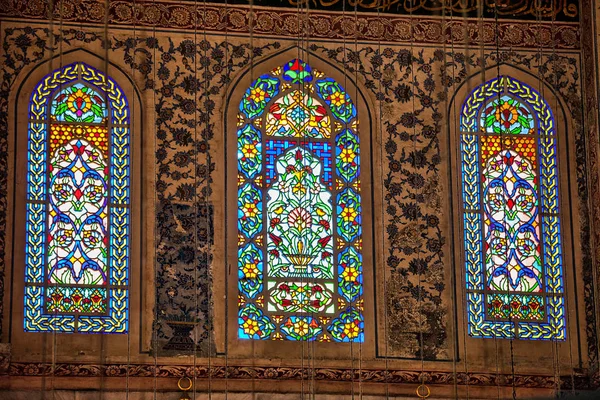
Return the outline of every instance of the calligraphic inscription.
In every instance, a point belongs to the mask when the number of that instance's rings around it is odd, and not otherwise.
[[[577,21],[579,16],[578,1],[573,0],[434,0],[253,0],[252,4],[260,6],[300,8],[300,13],[309,10],[317,10],[340,11],[350,14],[354,12],[372,12],[411,15],[442,15],[456,17],[510,18],[557,21]],[[250,4],[250,0],[231,0],[232,4]]]

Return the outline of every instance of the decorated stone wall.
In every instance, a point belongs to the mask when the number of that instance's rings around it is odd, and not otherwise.
[[[568,134],[573,136],[573,212],[578,230],[573,233],[577,267],[583,283],[583,305],[579,329],[587,366],[597,364],[596,317],[592,265],[588,148],[584,125],[579,28],[566,22],[541,27],[531,23],[502,22],[498,31],[486,23],[458,21],[446,27],[427,17],[407,24],[406,18],[361,16],[356,33],[369,41],[343,42],[340,38],[357,27],[352,21],[330,19],[325,12],[311,20],[314,41],[302,42],[308,58],[315,57],[345,73],[363,93],[379,118],[374,126],[372,159],[374,214],[384,222],[374,230],[377,240],[374,275],[378,297],[364,299],[375,303],[379,329],[385,327],[386,340],[375,343],[379,356],[428,361],[446,361],[456,359],[457,329],[463,318],[455,312],[455,261],[453,249],[457,233],[452,227],[454,195],[448,178],[459,170],[450,162],[454,144],[449,141],[449,126],[457,121],[451,103],[455,92],[476,72],[502,63],[531,74],[552,87],[572,121]],[[219,233],[227,218],[223,205],[225,167],[237,157],[225,148],[224,116],[227,92],[247,88],[232,88],[232,82],[252,64],[297,45],[293,24],[265,9],[258,9],[252,44],[246,34],[247,14],[236,9],[226,17],[212,4],[204,22],[212,31],[177,31],[170,33],[139,27],[137,31],[117,29],[129,23],[130,5],[120,4],[111,15],[114,25],[107,34],[101,29],[70,25],[54,26],[52,33],[45,24],[2,21],[2,78],[0,92],[0,231],[6,232],[12,211],[6,208],[10,189],[8,133],[15,107],[7,101],[29,71],[48,58],[83,48],[115,65],[131,78],[144,104],[144,136],[152,146],[143,153],[153,167],[139,172],[152,185],[152,197],[145,198],[144,217],[153,221],[153,259],[143,259],[143,267],[153,284],[140,286],[153,300],[153,309],[130,309],[151,321],[150,337],[140,338],[148,353],[165,357],[183,354],[217,355],[214,326],[223,322],[223,316],[214,314],[213,282],[226,268],[225,256],[214,251],[215,241],[223,240]],[[20,277],[19,267],[2,262],[11,246],[0,233],[0,271],[10,269],[13,282]],[[20,323],[6,324],[20,300],[0,308],[4,339],[10,326],[16,330]],[[169,9],[169,17],[178,28],[191,27],[184,11]],[[147,13],[139,25],[166,24],[164,16],[151,22],[150,5],[143,3],[140,9]],[[0,296],[7,299],[11,284],[0,279]],[[554,47],[539,51],[532,46],[540,41]],[[223,35],[224,26],[244,36]],[[29,374],[16,364],[12,372]],[[30,4],[22,17],[35,12]],[[442,34],[448,40],[437,44]],[[483,40],[487,48],[476,48]],[[20,354],[18,362],[28,361]]]

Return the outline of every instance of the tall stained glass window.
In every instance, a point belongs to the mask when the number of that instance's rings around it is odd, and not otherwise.
[[[29,106],[27,195],[26,202],[26,237],[24,327],[25,331],[39,332],[126,333],[128,325],[130,161],[129,139],[130,135],[128,102],[123,92],[115,82],[99,71],[79,61],[48,74],[34,89]]]
[[[301,61],[296,59],[257,78],[247,90],[240,104],[237,122],[238,176],[238,243],[239,337],[245,339],[265,339],[311,341],[362,342],[364,338],[361,209],[360,184],[360,158],[357,111],[350,96],[339,83]]]
[[[550,107],[537,91],[522,82],[507,76],[500,76],[476,88],[465,101],[460,116],[463,219],[468,322],[468,331],[471,336],[485,338],[509,338],[543,340],[564,340],[566,336],[561,230],[559,214],[559,189],[557,161],[557,137],[554,118]]]

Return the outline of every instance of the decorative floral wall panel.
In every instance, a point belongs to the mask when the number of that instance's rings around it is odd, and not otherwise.
[[[376,300],[388,314],[377,316],[378,321],[387,320],[389,325],[388,352],[379,347],[379,355],[431,359],[449,358],[449,304],[445,303],[452,293],[445,275],[453,266],[449,261],[448,246],[450,235],[445,207],[448,160],[440,147],[445,111],[455,87],[467,79],[467,72],[500,62],[520,66],[543,78],[564,101],[574,120],[577,202],[581,229],[579,235],[582,257],[588,352],[591,360],[596,359],[595,319],[589,241],[586,147],[581,124],[581,105],[578,57],[559,52],[550,55],[517,51],[481,54],[454,49],[410,48],[402,45],[397,46],[360,44],[353,49],[335,45],[312,43],[309,50],[354,76],[374,104],[381,104],[381,131],[372,134],[381,137],[382,164],[377,167],[383,177],[381,196],[384,208],[376,210],[384,217],[383,247],[385,264],[379,266],[374,281],[386,279],[386,299],[380,291]],[[154,100],[156,113],[155,179],[157,231],[165,230],[156,243],[158,256],[171,261],[157,264],[155,327],[162,344],[172,338],[172,331],[165,321],[173,319],[203,320],[201,329],[210,331],[212,324],[210,299],[202,300],[196,314],[197,305],[189,300],[199,288],[211,287],[211,278],[224,266],[211,263],[212,254],[210,242],[189,248],[188,237],[203,236],[180,222],[187,215],[194,215],[206,205],[214,206],[215,168],[225,162],[222,149],[218,145],[223,137],[220,93],[225,93],[232,80],[249,62],[276,53],[285,41],[256,39],[253,51],[231,38],[228,43],[215,39],[193,41],[176,35],[143,38],[126,32],[110,36],[110,59],[129,70],[138,87]],[[0,124],[6,126],[9,94],[21,72],[49,56],[48,47],[69,49],[102,44],[103,36],[79,29],[66,28],[62,36],[54,36],[51,44],[46,29],[4,25],[3,80],[0,92]],[[7,138],[5,133],[0,139],[0,170],[6,171]],[[0,207],[6,208],[7,176],[0,175]],[[194,266],[192,252],[203,261]],[[0,250],[5,249],[4,236],[0,236]],[[329,178],[324,163],[322,172],[325,180]],[[214,232],[206,222],[208,237]],[[209,337],[209,333],[200,333],[199,338]],[[181,237],[170,234],[175,229]]]

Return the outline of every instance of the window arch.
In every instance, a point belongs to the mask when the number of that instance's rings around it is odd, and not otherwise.
[[[541,95],[531,87],[509,76],[499,76],[475,88],[463,103],[460,116],[462,193],[468,326],[469,335],[482,338],[511,338],[541,340],[566,340],[566,326],[561,229],[559,213],[559,191],[557,159],[557,136],[553,112]]]
[[[357,110],[351,98],[339,83],[300,60],[295,59],[257,78],[246,91],[240,103],[237,120],[238,186],[238,337],[244,339],[266,339],[304,341],[360,342],[364,340],[361,206],[360,183],[360,157]]]
[[[96,69],[82,62],[76,62],[51,72],[36,85],[31,96],[29,107],[27,176],[24,331],[39,332],[126,333],[128,328],[129,275],[130,175],[130,117],[127,99],[117,83]]]

